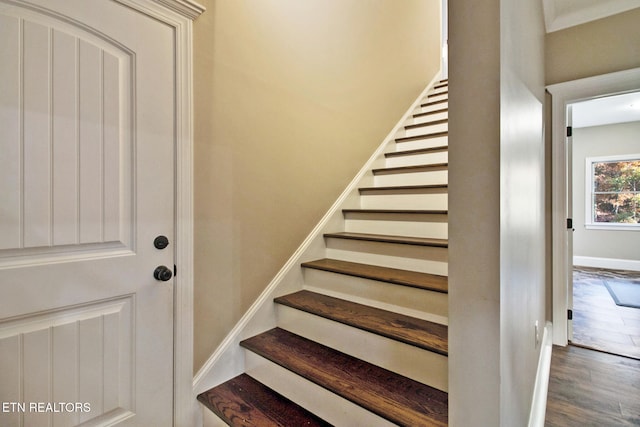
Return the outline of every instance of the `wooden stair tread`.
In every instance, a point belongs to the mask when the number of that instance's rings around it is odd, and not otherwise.
[[[242,346],[338,395],[355,403],[372,412],[401,426],[446,426],[448,422],[448,395],[444,392],[355,358],[279,328],[276,328],[241,342]]]
[[[443,132],[438,132],[421,135],[412,136],[410,137],[406,137],[396,138],[395,141],[397,143],[407,142],[426,139],[436,138],[446,136],[448,136],[448,131],[441,131]]]
[[[288,306],[309,313],[401,342],[446,356],[448,351],[447,338],[447,326],[397,313],[305,290],[293,293],[273,299],[276,303]]]
[[[197,399],[229,425],[234,427],[255,426],[265,427],[298,426],[332,426],[330,424],[268,387],[249,376],[242,374],[199,395]]]
[[[372,172],[375,175],[380,175],[400,173],[405,173],[426,172],[436,170],[444,170],[448,168],[448,163],[435,163],[433,164],[417,165],[383,168],[373,169]]]
[[[441,108],[443,109],[434,110],[426,112],[413,114],[412,117],[415,118],[422,117],[430,115],[438,114],[448,112],[448,108]]]
[[[427,107],[448,102],[448,99],[442,99],[444,100],[430,101],[425,103],[421,103],[420,106],[421,107]]]
[[[448,188],[448,184],[431,184],[427,185],[409,185],[389,186],[367,187],[363,187],[359,188],[360,194],[369,193],[397,192],[418,192],[432,190],[445,190]]]
[[[446,91],[444,91],[435,93],[431,93],[427,95],[428,98],[448,94],[448,90]],[[435,87],[434,89],[436,89]]]
[[[428,154],[437,152],[448,151],[448,147],[448,145],[441,146],[425,148],[401,151],[389,152],[385,153],[385,158],[389,158],[407,156],[415,155]]]
[[[435,125],[448,123],[448,118],[437,120],[436,120],[428,122],[410,125],[405,126],[404,128],[408,130],[410,129],[414,129],[418,128],[431,126]]]
[[[440,239],[416,237],[383,235],[363,233],[341,232],[337,233],[328,233],[324,234],[325,238],[333,238],[365,241],[385,243],[391,243],[411,245],[448,248],[448,239]]]
[[[302,267],[326,271],[356,277],[386,282],[394,284],[444,293],[448,293],[448,278],[445,276],[441,276],[425,273],[379,266],[357,263],[346,261],[330,259],[325,258],[313,261],[302,263]]]
[[[405,214],[428,215],[447,215],[449,211],[445,210],[425,210],[403,209],[368,209],[350,208],[348,209],[343,209],[342,212],[346,214],[351,213],[361,213],[368,214],[366,213],[377,214]]]

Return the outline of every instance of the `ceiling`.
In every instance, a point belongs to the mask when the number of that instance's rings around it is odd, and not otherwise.
[[[635,8],[640,7],[640,0],[542,0],[544,9],[545,23],[547,32],[552,32],[616,14]]]
[[[629,122],[640,121],[640,91],[635,92],[605,97],[576,103],[572,104],[572,127],[577,128]]]

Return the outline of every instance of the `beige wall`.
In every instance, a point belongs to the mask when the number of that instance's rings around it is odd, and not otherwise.
[[[545,39],[546,45],[546,83],[551,84],[640,67],[640,7],[627,12],[559,31],[547,34]]]
[[[475,1],[471,5],[468,0],[449,0],[449,7],[449,279],[449,426],[499,426],[500,366],[499,350],[500,320],[499,255],[500,203],[499,146],[500,136],[500,0]]]
[[[516,0],[449,0],[450,53],[449,172],[449,364],[449,425],[454,426],[527,426],[540,347],[534,336],[534,325],[537,320],[542,329],[545,323],[544,202],[544,153],[543,130],[544,72],[544,33],[541,3]]]
[[[203,0],[207,10],[194,24],[195,72],[195,345],[194,367],[198,370],[320,219],[439,68],[439,0],[257,0]]]
[[[501,39],[501,74],[500,201],[500,328],[501,426],[524,426],[528,424],[541,347],[540,343],[546,319],[545,264],[545,160],[543,103],[545,99],[544,58],[544,22],[541,2],[517,0],[502,0],[501,15],[502,34]],[[538,341],[536,337],[536,323],[538,327]]]

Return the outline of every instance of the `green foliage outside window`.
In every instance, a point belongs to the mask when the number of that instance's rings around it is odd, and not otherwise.
[[[636,224],[640,223],[640,159],[632,160],[597,162],[593,162],[593,191],[592,195],[593,223],[609,223]]]

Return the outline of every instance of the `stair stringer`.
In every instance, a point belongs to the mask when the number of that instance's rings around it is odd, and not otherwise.
[[[341,209],[356,208],[360,206],[359,187],[370,185],[373,181],[372,169],[384,164],[384,154],[395,146],[395,140],[422,101],[440,78],[440,72],[438,72],[416,99],[332,206],[247,311],[195,375],[193,383],[195,395],[199,394],[245,372],[245,353],[239,344],[242,340],[270,329],[276,326],[276,309],[273,303],[275,297],[302,289],[304,284],[303,272],[299,264],[315,259],[325,257],[326,251],[324,233],[344,229],[345,219]]]

